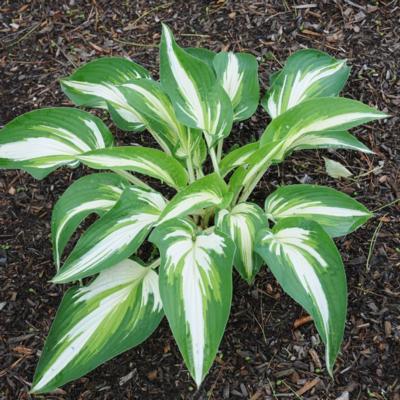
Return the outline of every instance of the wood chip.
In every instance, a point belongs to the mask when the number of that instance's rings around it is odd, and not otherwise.
[[[301,388],[297,391],[296,390],[296,395],[300,396],[304,394],[305,393],[310,390],[320,382],[320,378],[316,378],[308,382]]]
[[[260,390],[259,390],[251,396],[249,400],[258,400],[263,394],[264,393]]]
[[[314,349],[310,349],[309,352],[310,355],[312,359],[315,366],[320,369],[322,368],[322,366],[321,362],[317,353]]]
[[[274,375],[276,378],[280,378],[288,376],[294,373],[296,371],[292,368],[290,368],[288,369],[276,372]]]
[[[303,29],[302,32],[304,34],[314,36],[321,36],[321,34],[317,32],[306,29]]]
[[[33,350],[29,348],[22,346],[17,346],[12,350],[20,354],[29,355],[33,353]]]
[[[392,326],[390,321],[385,321],[384,324],[385,333],[386,337],[390,337],[392,332]]]
[[[147,375],[147,377],[150,381],[154,381],[157,377],[158,371],[156,370],[152,370],[154,371],[150,371]]]
[[[293,325],[294,329],[296,329],[301,326],[312,321],[313,320],[311,316],[307,315],[295,320]]]
[[[120,386],[122,386],[128,382],[130,380],[136,375],[137,375],[137,371],[138,370],[134,369],[126,375],[120,378],[119,383]]]

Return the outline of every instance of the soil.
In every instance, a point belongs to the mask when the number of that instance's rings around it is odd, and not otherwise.
[[[58,79],[69,74],[78,66],[93,58],[109,55],[128,56],[150,69],[157,77],[160,20],[170,25],[182,45],[251,52],[259,58],[262,86],[267,88],[269,75],[278,69],[290,54],[300,48],[317,48],[348,61],[353,70],[343,94],[392,114],[392,118],[353,130],[354,134],[375,151],[374,155],[340,151],[306,151],[297,153],[266,175],[254,193],[252,200],[262,205],[264,198],[279,184],[310,182],[328,185],[348,193],[376,212],[374,218],[356,232],[336,241],[346,264],[349,289],[348,316],[342,350],[332,380],[323,367],[324,350],[316,331],[300,307],[284,294],[267,269],[263,269],[251,288],[235,274],[235,288],[231,316],[214,366],[198,391],[188,374],[165,320],[145,343],[108,362],[84,377],[48,395],[35,397],[46,399],[266,399],[284,398],[325,399],[400,399],[400,268],[399,204],[394,202],[399,196],[400,6],[398,1],[329,0],[321,1],[172,1],[168,2],[111,0],[27,1],[1,0],[0,8],[0,126],[26,111],[47,106],[72,105],[60,90]],[[89,171],[80,168],[76,170],[61,169],[40,182],[19,171],[1,171],[0,176],[0,399],[8,400],[33,398],[28,393],[35,366],[51,323],[66,286],[48,283],[54,273],[49,236],[52,205],[72,181]],[[268,121],[266,113],[261,110],[249,120],[236,126],[225,146],[225,150],[238,143],[246,143],[259,137]],[[326,175],[322,155],[340,161],[354,173],[353,179],[335,180]],[[125,134],[112,127],[119,143],[154,145],[147,133]]]

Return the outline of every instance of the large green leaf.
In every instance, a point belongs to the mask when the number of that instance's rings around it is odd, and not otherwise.
[[[77,157],[83,163],[88,166],[95,169],[127,170],[136,172],[156,178],[175,188],[179,188],[186,185],[188,179],[187,172],[177,160],[161,151],[156,149],[149,148],[138,146],[122,146],[88,152]]]
[[[291,145],[291,149],[296,150],[310,149],[329,148],[334,148],[332,149],[340,148],[360,151],[366,153],[373,153],[372,151],[352,135],[345,131],[324,131],[320,132],[313,132],[306,135],[300,137]]]
[[[259,232],[257,240],[256,250],[263,258],[285,292],[301,305],[312,317],[320,335],[326,346],[325,359],[328,372],[332,375],[332,369],[342,341],[346,316],[347,298],[346,278],[342,261],[339,253],[333,241],[318,223],[300,218],[286,218],[278,222],[272,230],[266,229]]]
[[[106,361],[144,341],[156,329],[163,315],[162,306],[159,290],[158,275],[150,268],[146,268],[131,260],[127,259],[100,274],[90,285],[82,287],[74,287],[68,290],[63,299],[52,326],[36,371],[31,392],[38,393],[49,392],[70,381],[80,377]]]
[[[188,157],[193,152],[193,136],[196,132],[182,125],[177,119],[172,104],[159,83],[148,79],[139,79],[120,86],[119,89],[124,96],[128,105],[134,109],[147,129],[152,134],[163,149],[169,153],[174,153],[178,152],[183,153],[182,158]],[[201,132],[198,132],[197,138],[201,137]]]
[[[66,95],[77,105],[107,109],[111,106],[119,118],[115,121],[121,129],[130,130],[139,130],[144,128],[143,122],[140,119],[135,110],[127,106],[125,97],[116,86],[140,78],[150,78],[149,73],[143,67],[127,59],[119,57],[103,57],[90,62],[80,67],[70,76],[61,80],[61,86]]]
[[[143,242],[147,236],[151,228],[159,218],[160,214],[166,203],[162,195],[156,192],[148,191],[134,187],[126,188],[117,204],[112,209],[96,222],[84,233],[67,259],[52,281],[58,283],[63,283],[72,281],[92,275],[112,266],[133,254]]]
[[[246,170],[245,166],[239,166],[234,172],[230,178],[228,184],[229,192],[232,193],[232,199],[233,199],[232,203],[235,203],[243,187],[243,180],[245,179],[246,175]]]
[[[250,284],[253,282],[255,276],[261,267],[262,261],[261,257],[254,251],[256,234],[260,230],[268,226],[268,220],[262,209],[255,204],[249,203],[240,203],[230,210],[224,209],[219,211],[216,217],[216,227],[226,234],[232,239],[236,246],[236,251],[234,261],[234,265],[242,277]]]
[[[215,173],[213,173],[198,180],[188,186],[174,196],[163,211],[158,222],[160,224],[170,219],[188,215],[197,210],[209,207],[223,207],[227,206],[231,198],[227,190],[227,185],[221,177]]]
[[[86,112],[71,108],[49,108],[32,111],[22,115],[9,122],[0,132],[0,168],[16,168],[25,170],[35,177],[41,179],[61,165],[78,166],[76,156],[85,152],[110,146],[113,141],[111,133],[100,119]]]
[[[224,176],[228,174],[231,170],[246,163],[246,162],[255,151],[259,148],[259,142],[253,142],[255,143],[250,143],[233,150],[226,155],[221,161],[219,165],[221,175]]]
[[[58,269],[60,265],[60,258],[67,243],[78,226],[89,214],[94,213],[102,215],[107,211],[112,208],[119,199],[124,189],[128,185],[124,178],[112,173],[100,173],[82,177],[74,182],[64,193],[57,202],[53,210],[51,226],[52,234],[53,251],[54,259]]]
[[[253,188],[255,182],[259,180],[272,163],[281,162],[286,154],[296,149],[309,148],[340,147],[368,151],[362,144],[345,132],[336,131],[342,129],[347,129],[372,120],[386,117],[387,115],[356,101],[342,98],[325,97],[305,101],[285,112],[270,123],[259,141],[260,148],[245,159],[245,165],[236,170],[232,176],[230,186],[235,193],[239,191],[242,186],[247,186],[247,191]]]
[[[231,178],[231,181],[235,182],[235,185],[247,185],[265,173],[265,172],[272,163],[282,158],[283,150],[283,142],[276,141],[262,146],[247,157],[245,161],[245,165],[235,171]]]
[[[186,130],[183,137],[178,142],[176,146],[174,155],[179,159],[188,160],[190,157],[193,166],[199,168],[203,164],[207,157],[207,146],[204,139],[201,131],[197,129],[193,128],[186,127],[185,126]]]
[[[267,198],[265,204],[265,210],[268,217],[275,221],[290,217],[300,217],[312,220],[321,225],[329,235],[333,237],[345,235],[355,230],[368,220],[372,215],[365,206],[345,194],[328,187],[314,185],[300,184],[285,186],[280,187]]]
[[[175,339],[182,354],[186,364],[198,387],[212,364],[219,346],[228,318],[231,304],[232,292],[232,263],[235,249],[232,241],[226,236],[219,232],[206,233],[198,232],[195,225],[185,220],[171,220],[156,228],[150,236],[150,240],[156,244],[160,250],[161,255],[160,278],[160,291],[164,310]]]
[[[273,120],[267,127],[260,140],[260,145],[262,146],[273,141],[284,141],[286,152],[296,147],[296,143],[301,140],[303,145],[307,145],[307,136],[317,132],[346,130],[373,120],[387,117],[387,115],[358,101],[343,98],[327,97],[321,97],[304,101]]]
[[[160,50],[160,73],[161,83],[172,100],[178,118],[187,126],[204,130],[210,148],[218,141],[229,134],[232,124],[233,113],[230,99],[218,82],[214,73],[208,65],[199,58],[191,55],[177,45],[169,28],[164,24]]]
[[[256,59],[253,55],[244,53],[222,52],[216,55],[213,60],[215,70],[219,81],[232,102],[233,112],[233,121],[240,121],[249,118],[257,110],[259,99],[258,64]]]
[[[310,98],[317,97],[322,97],[335,96],[339,94],[347,80],[350,70],[346,64],[345,60],[337,60],[327,54],[317,50],[309,49],[298,51],[287,59],[285,66],[274,79],[271,87],[266,94],[261,103],[273,119],[301,102]]]
[[[216,55],[216,53],[215,52],[208,49],[202,48],[194,48],[188,47],[190,48],[184,48],[185,51],[191,55],[201,60],[206,63],[213,72],[214,72],[214,66],[213,62]]]

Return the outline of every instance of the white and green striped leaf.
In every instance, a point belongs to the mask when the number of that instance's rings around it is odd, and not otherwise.
[[[260,231],[257,240],[256,250],[262,257],[285,292],[301,305],[312,317],[319,333],[326,347],[325,359],[328,372],[332,375],[333,367],[342,341],[346,316],[347,298],[346,280],[343,263],[339,253],[333,241],[318,223],[313,221],[300,218],[286,218],[278,222],[272,230],[266,229]]]
[[[32,111],[22,115],[9,122],[0,132],[0,168],[22,169],[39,179],[43,178],[60,166],[65,165],[76,167],[79,162],[75,157],[91,150],[104,148],[112,145],[113,137],[104,123],[98,118],[86,112],[71,108],[49,108]]]
[[[61,86],[64,92],[76,105],[107,109],[114,112],[117,118],[113,120],[121,129],[128,130],[140,130],[145,127],[139,116],[134,109],[128,106],[125,98],[117,86],[140,78],[150,78],[148,71],[139,65],[127,59],[119,57],[103,57],[88,63],[79,68],[70,76],[61,80]]]
[[[206,63],[213,72],[214,72],[214,66],[213,62],[216,55],[216,53],[215,52],[205,48],[195,48],[191,47],[189,48],[184,48],[184,51],[193,56],[201,60]]]
[[[314,132],[333,131],[339,131],[349,129],[373,120],[385,118],[388,115],[357,101],[345,98],[323,97],[305,101],[287,111],[283,114],[276,118],[270,123],[260,139],[260,146],[264,145],[273,141],[284,141],[286,152],[296,147],[296,143],[301,140],[302,145],[306,145],[308,134],[313,139]]]
[[[233,150],[226,155],[221,161],[219,165],[220,169],[220,172],[223,177],[229,173],[233,169],[242,165],[246,163],[246,162],[255,151],[259,148],[259,142],[253,142],[255,143],[250,143]]]
[[[372,215],[365,206],[349,196],[343,193],[328,187],[304,184],[295,184],[297,185],[282,186],[268,196],[265,202],[265,211],[269,219],[277,221],[290,217],[299,217],[317,222],[330,236],[335,237],[345,235],[352,232],[357,229],[369,219]]]
[[[123,146],[93,151],[80,155],[78,158],[82,163],[92,168],[97,169],[126,170],[133,171],[156,178],[175,188],[179,188],[186,185],[188,179],[187,172],[177,160],[161,151],[156,149],[149,148],[138,146]]]
[[[185,137],[186,129],[177,119],[171,102],[162,89],[160,83],[147,79],[139,79],[122,85],[119,89],[126,99],[129,106],[133,108],[139,116],[144,125],[153,135],[164,150],[172,153],[177,145],[177,143]]]
[[[250,156],[246,158],[245,165],[235,171],[231,178],[232,186],[230,183],[230,187],[237,186],[245,186],[250,184],[254,181],[261,177],[273,162],[279,161],[282,159],[284,142],[275,141],[259,147],[259,149],[253,152]]]
[[[337,149],[344,149],[360,151],[366,153],[373,154],[373,152],[367,147],[352,135],[346,131],[324,131],[320,132],[313,132],[300,137],[292,145],[293,150],[328,148]]]
[[[346,64],[345,60],[337,60],[327,54],[317,50],[308,49],[306,50],[301,50],[289,57],[282,71],[277,74],[273,80],[271,88],[268,91],[262,101],[263,106],[273,119],[305,100],[316,97],[325,97],[338,95],[347,81],[350,69]]]
[[[144,241],[153,225],[157,222],[166,202],[162,195],[153,191],[148,191],[134,187],[130,187],[125,190],[117,204],[107,213],[93,224],[82,236],[52,281],[56,283],[65,283],[80,279],[97,273],[112,266],[133,254]]]
[[[186,127],[185,126],[186,130],[184,134],[177,144],[174,155],[180,159],[186,160],[190,158],[192,162],[195,167],[199,167],[203,164],[207,157],[207,146],[204,139],[201,131],[193,128]]]
[[[181,124],[176,117],[174,109],[171,102],[159,83],[148,79],[139,79],[125,84],[119,87],[121,93],[125,96],[128,105],[135,109],[141,120],[145,125],[146,129],[150,132],[160,145],[165,152],[169,153],[173,153],[181,158],[186,158],[192,155],[198,145],[201,138],[201,132],[187,127]]]
[[[157,141],[165,152],[171,154],[174,150],[179,139],[184,134],[185,129],[177,120],[171,102],[163,91],[159,83],[148,79],[138,79],[125,84],[118,87],[125,98],[127,103],[135,112],[143,123],[145,127]]]
[[[278,117],[270,123],[259,141],[260,148],[245,160],[246,165],[236,170],[232,177],[230,186],[236,191],[242,186],[250,185],[261,177],[271,164],[282,161],[286,154],[296,149],[305,148],[314,148],[339,147],[356,149],[363,151],[367,150],[362,144],[345,132],[337,131],[341,129],[348,129],[372,120],[386,117],[387,115],[356,101],[342,98],[325,97],[316,99],[306,100]]]
[[[151,335],[161,321],[163,314],[159,288],[158,276],[152,269],[144,267],[134,261],[127,259],[102,272],[90,285],[81,287],[76,286],[68,290],[63,299],[51,328],[35,373],[31,392],[36,393],[50,392],[70,381],[79,378],[99,365],[121,353],[138,345]]]
[[[255,204],[249,203],[240,203],[233,207],[230,211],[226,209],[220,210],[216,216],[216,220],[215,224],[217,228],[229,236],[236,245],[236,251],[234,261],[234,266],[243,278],[251,285],[262,264],[262,258],[254,251],[256,234],[260,230],[268,226],[268,221],[266,216],[261,208]]]
[[[198,387],[212,364],[217,352],[229,316],[232,294],[232,265],[235,248],[233,242],[226,236],[219,232],[206,233],[198,232],[195,225],[185,220],[171,220],[156,228],[150,236],[150,240],[156,244],[160,250],[161,255],[160,278],[160,292],[164,310],[175,339],[186,364]]]
[[[243,187],[243,180],[245,179],[246,175],[246,170],[245,166],[239,166],[233,173],[230,178],[229,181],[228,186],[229,190],[232,194],[233,203],[237,200],[240,193]]]
[[[58,200],[53,210],[51,223],[53,250],[54,260],[58,269],[60,265],[60,258],[67,243],[78,226],[86,217],[92,213],[102,215],[111,209],[119,199],[124,189],[128,185],[124,178],[112,173],[100,173],[82,177],[73,183]]]
[[[256,59],[253,55],[244,53],[222,52],[216,55],[213,60],[214,66],[218,79],[231,101],[233,109],[233,121],[240,121],[250,118],[254,113],[258,107],[259,99],[258,64]]]
[[[166,206],[161,214],[158,224],[160,224],[170,219],[186,216],[196,211],[209,207],[225,207],[231,199],[229,192],[228,194],[227,186],[223,179],[215,173],[214,173],[197,180],[176,194]]]
[[[199,58],[191,55],[177,45],[171,31],[167,26],[163,24],[163,31],[160,50],[160,75],[161,83],[173,102],[178,119],[187,126],[203,130],[206,134],[207,142],[210,147],[230,133],[233,115],[232,106],[228,96],[218,82],[214,72],[207,64]]]

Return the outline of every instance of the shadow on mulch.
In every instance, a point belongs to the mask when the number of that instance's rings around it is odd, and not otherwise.
[[[337,241],[346,265],[349,287],[348,318],[342,352],[336,365],[334,381],[329,378],[323,367],[323,348],[313,324],[293,325],[305,314],[281,290],[269,272],[263,268],[252,288],[235,276],[235,291],[231,315],[218,357],[202,387],[197,391],[185,368],[165,320],[147,342],[105,364],[83,378],[67,385],[52,395],[36,397],[50,399],[263,399],[286,397],[316,399],[400,399],[400,339],[399,206],[382,207],[398,198],[399,168],[399,105],[400,7],[397,1],[364,2],[347,0],[310,2],[292,1],[125,1],[25,1],[3,0],[0,5],[0,126],[25,111],[47,106],[71,105],[61,92],[57,80],[71,73],[76,66],[96,57],[108,55],[130,56],[157,75],[160,20],[170,24],[181,44],[223,50],[248,51],[259,57],[262,85],[267,88],[268,78],[294,50],[307,47],[322,49],[339,58],[347,58],[353,70],[344,94],[390,113],[394,118],[357,129],[354,133],[376,152],[373,156],[347,152],[299,152],[265,177],[251,199],[261,204],[268,193],[281,183],[313,182],[335,187],[353,196],[377,213],[368,224],[351,235]],[[71,182],[88,171],[62,169],[40,182],[21,172],[0,172],[0,400],[26,399],[36,363],[64,288],[47,283],[54,273],[49,239],[51,207]],[[257,140],[267,122],[266,112],[260,111],[249,120],[236,126],[226,145],[225,151],[235,144]],[[327,154],[350,168],[356,179],[335,181],[325,174],[322,156]],[[120,143],[154,144],[146,133],[124,134],[112,128]],[[369,244],[379,224],[374,248]]]

